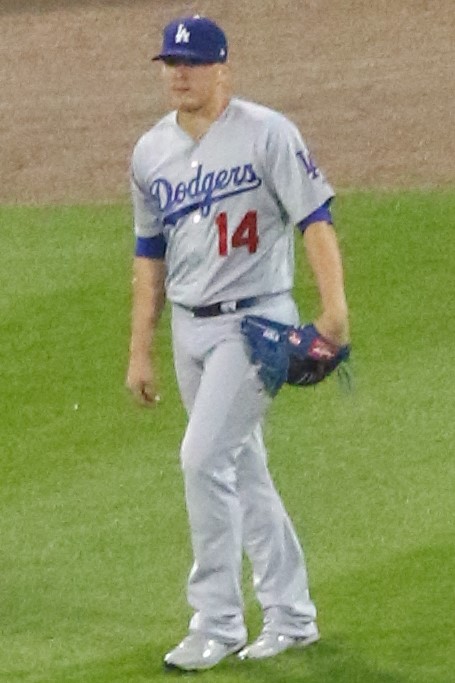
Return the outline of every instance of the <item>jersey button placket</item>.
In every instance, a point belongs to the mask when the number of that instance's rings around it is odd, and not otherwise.
[[[194,224],[198,224],[201,220],[201,216],[200,212],[195,212],[192,219]],[[194,159],[193,159],[190,164],[190,165],[192,169],[196,169],[199,165],[199,161]]]
[[[198,224],[200,222],[201,218],[201,214],[199,212],[195,212],[193,216],[193,222],[194,224]],[[194,169],[198,167],[199,163],[197,160],[192,160],[191,163],[191,168]]]

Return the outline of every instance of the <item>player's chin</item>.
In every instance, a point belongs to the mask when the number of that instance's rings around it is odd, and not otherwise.
[[[189,112],[193,112],[198,110],[200,106],[196,98],[192,96],[189,92],[185,91],[172,91],[171,94],[171,103],[173,107],[181,111]]]

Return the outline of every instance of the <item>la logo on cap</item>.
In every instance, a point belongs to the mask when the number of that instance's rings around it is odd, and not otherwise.
[[[190,36],[190,32],[186,29],[184,24],[182,22],[178,27],[175,37],[175,43],[189,43]]]

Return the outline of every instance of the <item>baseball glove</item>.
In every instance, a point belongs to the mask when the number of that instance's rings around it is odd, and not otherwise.
[[[344,362],[348,360],[350,353],[350,345],[337,346],[322,336],[312,323],[299,327],[284,324],[258,316],[247,316],[242,319],[241,329],[247,341],[251,362],[259,366],[259,375],[270,395],[274,396],[285,382],[291,385],[304,386],[314,385],[322,381]]]

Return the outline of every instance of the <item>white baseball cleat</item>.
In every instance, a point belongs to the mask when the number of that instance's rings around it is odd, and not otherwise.
[[[314,622],[308,625],[306,634],[300,637],[293,637],[273,632],[263,631],[257,639],[250,645],[241,650],[238,655],[240,659],[263,659],[272,657],[291,648],[304,648],[316,642],[321,638],[316,624]]]
[[[203,634],[195,632],[190,634],[183,639],[179,645],[165,655],[164,660],[164,664],[167,669],[179,669],[185,671],[192,671],[208,669],[213,667],[230,654],[238,653],[245,645],[246,640],[233,644],[229,644],[218,641]]]

